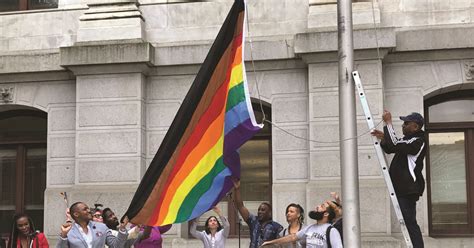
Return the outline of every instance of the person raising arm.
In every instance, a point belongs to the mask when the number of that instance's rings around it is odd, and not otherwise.
[[[211,216],[206,220],[205,227],[205,231],[200,231],[202,232],[197,231],[197,219],[193,220],[190,228],[190,232],[193,237],[200,239],[203,243],[205,248],[225,247],[225,241],[229,235],[230,225],[228,221],[222,214],[220,209],[216,205],[213,209],[219,217],[223,224],[223,227],[218,220],[216,216]]]
[[[240,188],[240,181],[235,180],[233,181],[234,185],[235,205],[244,220],[248,225],[250,230],[250,248],[257,248],[261,246],[263,242],[271,240],[278,238],[279,234],[284,228],[278,223],[272,220],[272,208],[270,203],[266,202],[262,202],[259,207],[257,216],[250,213],[248,209],[244,206],[241,195]]]

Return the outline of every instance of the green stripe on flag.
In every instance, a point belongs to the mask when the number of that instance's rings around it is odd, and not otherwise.
[[[226,168],[223,161],[222,155],[216,162],[214,166],[208,174],[206,175],[197,183],[186,197],[181,206],[178,212],[175,222],[176,223],[187,221],[191,214],[194,208],[203,194],[208,191],[212,184],[215,177]]]

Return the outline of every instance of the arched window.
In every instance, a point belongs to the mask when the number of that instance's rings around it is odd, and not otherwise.
[[[245,205],[252,214],[256,215],[259,206],[263,201],[272,203],[272,164],[271,153],[272,149],[271,138],[271,125],[268,123],[264,123],[264,128],[251,139],[244,144],[240,149],[241,165],[241,195]],[[230,202],[229,213],[229,218],[231,226],[231,235],[238,235],[240,215]],[[262,124],[263,118],[263,114],[259,103],[255,102],[253,107],[257,122]],[[240,221],[241,226],[240,233],[249,236],[249,229],[244,220]],[[262,105],[266,120],[271,120],[271,111],[270,107],[266,105]]]
[[[271,136],[271,125],[264,122],[264,128],[251,139],[244,144],[240,149],[241,167],[241,193],[244,204],[252,214],[257,214],[257,209],[261,202],[267,202],[271,203],[272,199],[272,189],[271,185],[272,181]],[[227,216],[230,223],[230,237],[237,237],[239,233],[239,225],[240,215],[233,205],[231,197],[226,197],[219,204],[222,209],[224,216]],[[259,103],[255,101],[252,105],[258,123],[262,123],[263,119],[262,109]],[[199,218],[198,230],[204,230],[204,224],[206,220],[210,215],[214,215],[213,211],[210,211]],[[242,237],[249,237],[249,229],[244,220],[241,220],[240,230]],[[267,104],[263,103],[263,110],[266,120],[271,120],[271,109]]]
[[[430,235],[437,236],[474,235],[474,193],[474,167],[474,90],[466,90],[448,93],[436,96],[425,101],[426,130],[428,134],[429,149],[427,159],[427,172],[429,196]]]
[[[31,216],[34,220],[36,229],[43,230],[43,224],[44,196],[44,191],[46,187],[46,146],[47,124],[47,116],[45,112],[27,109],[21,110],[12,110],[0,112],[0,220],[0,233],[3,238],[10,232],[10,221],[15,212],[24,212]]]

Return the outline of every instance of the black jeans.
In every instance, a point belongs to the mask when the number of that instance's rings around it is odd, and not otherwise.
[[[398,201],[404,218],[405,223],[407,228],[414,248],[424,248],[424,245],[421,231],[416,219],[416,201],[418,200],[411,197],[398,197]]]

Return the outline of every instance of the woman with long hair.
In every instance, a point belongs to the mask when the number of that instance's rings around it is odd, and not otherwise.
[[[300,205],[295,203],[290,203],[286,208],[286,218],[289,225],[280,233],[280,237],[283,237],[288,235],[295,234],[303,228],[304,220],[304,210]],[[305,247],[298,241],[294,241],[296,242],[289,243],[287,247],[298,247],[296,248]]]
[[[32,219],[28,215],[24,214],[17,214],[13,216],[12,226],[11,230],[7,247],[10,248],[48,248],[49,246],[48,242],[44,234],[40,232],[35,231],[35,228]]]
[[[197,231],[197,219],[193,220],[190,228],[190,232],[192,236],[202,241],[204,245],[204,248],[218,248],[225,247],[225,242],[229,234],[230,225],[228,221],[221,213],[220,209],[216,205],[213,209],[219,217],[222,222],[223,222],[223,226],[221,225],[216,216],[211,216],[206,220],[205,225],[205,231]]]

